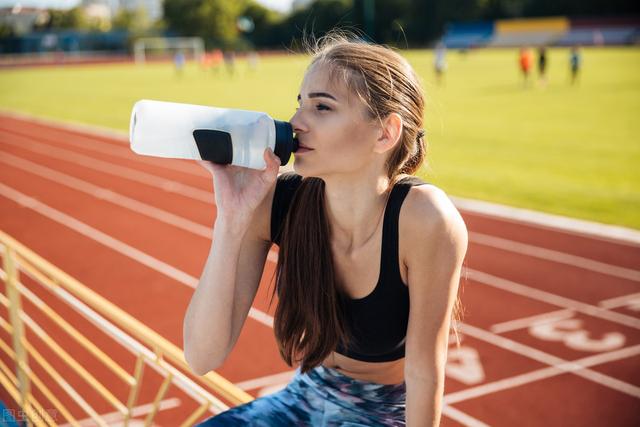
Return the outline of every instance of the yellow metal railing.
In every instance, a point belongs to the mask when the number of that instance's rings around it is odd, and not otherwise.
[[[146,406],[145,426],[151,425],[170,389],[176,394],[189,397],[189,404],[183,404],[186,418],[174,425],[191,426],[208,411],[214,414],[230,408],[222,399],[232,406],[250,401],[254,398],[214,372],[202,377],[192,375],[179,348],[110,302],[51,264],[0,230],[0,253],[2,260],[0,279],[5,285],[4,294],[0,293],[0,309],[6,309],[0,317],[0,384],[21,409],[20,414],[24,421],[35,426],[81,425],[80,417],[90,419],[92,424],[106,426],[115,420],[112,413],[108,422],[96,407],[115,409],[117,422],[128,426],[130,421],[140,414],[134,410],[142,389],[155,395],[153,402]],[[96,342],[98,338],[85,332],[96,327],[114,344],[105,352]],[[119,352],[133,357],[129,364],[111,354]],[[94,360],[101,369],[89,369],[84,366],[88,359]],[[143,375],[145,365],[156,371],[154,376]],[[54,305],[74,314],[61,315]],[[72,383],[73,375],[82,380]],[[37,293],[48,295],[43,300]],[[83,319],[85,324],[78,323],[77,318]],[[29,305],[28,313],[23,305]],[[105,381],[106,374],[112,378]]]

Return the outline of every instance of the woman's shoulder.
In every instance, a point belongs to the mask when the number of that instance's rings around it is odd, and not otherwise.
[[[404,235],[412,239],[419,236],[433,236],[429,240],[433,242],[445,238],[466,239],[467,235],[466,225],[460,213],[444,190],[427,182],[426,185],[418,185],[412,186],[403,204],[402,211],[402,218],[404,225]]]

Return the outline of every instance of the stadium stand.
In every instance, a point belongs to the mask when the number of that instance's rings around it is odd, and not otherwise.
[[[493,22],[479,22],[475,23],[471,23],[449,24],[442,41],[447,47],[452,48],[459,49],[477,47],[485,45],[489,40],[492,35],[494,30],[494,26]]]
[[[552,45],[564,35],[570,29],[570,23],[568,19],[564,18],[543,18],[537,19],[501,20],[496,22],[494,35],[487,46],[498,47],[514,47],[526,45],[540,46],[541,45]]]
[[[618,45],[633,44],[633,37],[638,30],[634,28],[605,28],[598,28],[586,29],[588,28],[573,29],[567,33],[554,44],[559,46],[577,45]]]
[[[576,18],[571,20],[571,30],[564,37],[559,40],[557,44],[562,46],[575,44],[586,45],[619,45],[634,44],[638,43],[638,34],[640,34],[640,18],[626,17],[614,18],[584,19]]]
[[[594,18],[590,19],[580,18],[553,17],[547,18],[499,20],[494,23],[488,22],[449,24],[441,40],[448,48],[465,48],[485,46],[494,47],[549,46],[592,45],[627,45],[640,43],[640,18],[634,17],[610,18]]]

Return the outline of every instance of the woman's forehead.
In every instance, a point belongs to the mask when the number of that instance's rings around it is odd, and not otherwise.
[[[308,93],[319,92],[324,92],[332,94],[338,101],[344,102],[348,102],[351,95],[345,81],[340,75],[335,68],[327,64],[317,63],[313,63],[308,69],[304,76],[300,89],[300,93],[304,98]]]

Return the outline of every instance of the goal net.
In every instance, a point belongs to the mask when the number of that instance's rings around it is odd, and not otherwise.
[[[204,52],[204,43],[202,38],[198,37],[155,37],[153,38],[141,38],[136,41],[134,45],[134,55],[136,63],[143,63],[148,60],[153,59],[164,59],[171,58],[178,52],[182,52],[186,59],[190,59],[198,61],[202,59]]]

